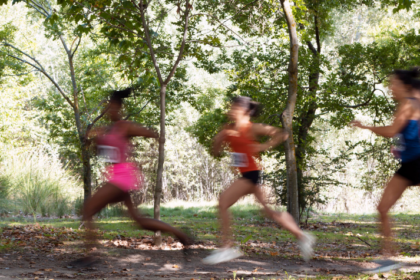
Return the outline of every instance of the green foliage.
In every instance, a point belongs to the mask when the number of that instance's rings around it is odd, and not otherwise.
[[[42,2],[34,6],[30,0],[15,0],[16,5],[28,20],[25,26],[21,20],[3,20],[0,29],[0,80],[2,93],[0,119],[0,143],[10,143],[14,146],[36,145],[47,142],[57,147],[64,162],[69,163],[72,172],[81,173],[81,140],[93,121],[102,111],[111,90],[131,86],[135,88],[133,96],[125,103],[124,116],[153,128],[159,121],[159,94],[161,85],[145,37],[141,7],[150,26],[148,30],[156,57],[163,76],[168,74],[178,54],[187,10],[191,13],[182,62],[167,87],[167,121],[171,126],[168,140],[166,190],[163,198],[212,199],[232,179],[223,160],[214,161],[193,138],[185,134],[184,128],[208,149],[214,136],[227,121],[225,114],[229,98],[235,95],[247,95],[265,105],[262,116],[255,120],[279,127],[287,95],[288,34],[279,1],[218,0],[210,1],[195,1],[188,6],[186,1],[149,2],[144,8],[131,1],[97,0]],[[420,64],[418,52],[420,41],[415,29],[394,27],[389,29],[373,27],[364,29],[369,40],[346,45],[334,35],[340,27],[335,16],[340,13],[346,17],[355,9],[367,8],[372,14],[380,8],[386,13],[387,9],[394,9],[397,26],[404,25],[398,10],[419,9],[414,1],[398,0],[374,2],[370,0],[320,1],[304,0],[291,3],[297,23],[300,45],[299,54],[299,87],[294,126],[302,209],[325,200],[319,193],[320,189],[343,184],[338,178],[347,162],[357,159],[376,167],[360,175],[363,187],[370,191],[382,184],[397,165],[388,153],[390,141],[377,139],[351,139],[334,152],[320,144],[328,131],[334,130],[339,134],[353,118],[363,115],[375,124],[384,124],[391,118],[395,105],[385,93],[387,75],[394,69]],[[74,95],[67,57],[61,44],[61,38],[76,52],[73,57],[74,72],[81,128],[77,130],[74,110],[50,83],[21,60],[29,58],[25,54],[37,56],[37,60],[54,78],[72,101]],[[147,167],[148,184],[139,201],[149,201],[152,195],[156,170],[156,145],[139,141],[137,145],[139,152],[135,160]],[[266,174],[266,182],[271,182],[280,200],[285,203],[285,182],[283,150],[282,146],[266,155],[276,161],[273,171]],[[191,81],[190,73],[196,69],[192,65],[205,69],[209,73],[224,73],[231,85],[199,87],[197,81]],[[93,158],[94,181],[99,186],[103,179],[97,170],[101,167]],[[64,213],[71,200],[56,205],[57,212]],[[195,109],[180,109],[186,101]],[[44,214],[48,213],[48,207],[35,207]],[[108,120],[101,119],[94,125],[106,125]],[[200,115],[198,121],[192,126],[197,111]],[[372,18],[364,19],[367,25],[371,25]],[[48,43],[37,45],[39,38]],[[5,192],[0,197],[10,196],[4,187]],[[9,209],[5,199],[2,208]],[[40,27],[31,33],[26,31]]]
[[[2,193],[9,199],[15,201],[23,213],[33,215],[35,221],[37,214],[62,216],[69,213],[69,209],[68,205],[72,192],[80,191],[80,186],[77,180],[69,174],[59,161],[56,155],[51,155],[45,150],[35,149],[30,152],[21,152],[17,149],[11,149],[2,161],[0,183],[3,189]]]
[[[26,67],[20,63],[18,63],[13,57],[12,59],[11,55],[16,57],[17,53],[14,49],[10,50],[5,46],[8,42],[12,43],[14,41],[15,35],[17,31],[17,27],[10,22],[0,26],[0,85],[4,81],[6,77],[10,77],[10,76],[21,72],[26,71]],[[1,7],[1,1],[0,4]],[[24,81],[24,79],[21,80]]]
[[[352,159],[353,149],[360,145],[366,147],[367,142],[355,143],[351,141],[335,156],[321,147],[314,148],[316,139],[323,137],[315,132],[321,125],[340,130],[346,128],[349,122],[359,114],[371,117],[375,123],[382,124],[391,118],[395,105],[383,91],[387,76],[393,69],[404,68],[418,64],[418,36],[411,30],[403,34],[388,32],[381,34],[381,40],[368,44],[358,43],[340,46],[328,53],[321,53],[323,48],[322,44],[327,37],[333,35],[334,27],[330,16],[338,9],[352,9],[361,4],[369,6],[375,5],[374,1],[344,1],[329,1],[321,5],[318,1],[303,1],[294,3],[294,15],[300,27],[299,31],[303,42],[299,49],[299,68],[298,93],[293,126],[293,134],[295,138],[298,169],[298,178],[301,210],[324,201],[319,195],[321,189],[333,185],[342,184],[334,178],[336,173],[343,172],[347,162]],[[226,93],[227,96],[238,95],[248,96],[264,105],[263,115],[257,120],[280,127],[281,113],[286,104],[288,81],[287,67],[289,58],[288,43],[282,43],[278,38],[284,37],[284,21],[269,21],[271,14],[266,9],[271,5],[271,10],[280,9],[276,4],[266,2],[252,16],[254,25],[245,24],[248,20],[239,16],[233,19],[247,36],[252,37],[263,33],[267,40],[257,40],[251,45],[233,50],[230,56],[223,52],[218,58],[210,57],[204,58],[195,64],[210,72],[225,71],[233,84]],[[204,113],[190,131],[195,135],[200,143],[209,147],[216,130],[222,123],[217,121],[215,115],[222,115],[219,108],[210,112]],[[275,188],[281,202],[287,205],[284,163],[281,154],[283,148],[279,148],[269,154],[278,160],[277,170],[267,174],[266,178]],[[223,7],[211,6],[213,12],[232,15],[237,13],[234,7],[228,5]],[[389,157],[379,156],[375,158],[388,168],[395,165]],[[375,156],[372,149],[366,149],[361,153],[355,155],[361,159],[367,154],[370,159]],[[322,166],[310,163],[313,158],[320,160]],[[395,3],[386,2],[382,5],[392,5]],[[265,33],[273,28],[276,32]],[[261,25],[266,29],[258,29]],[[323,173],[315,172],[322,169]]]
[[[79,216],[81,216],[83,213],[83,205],[84,207],[83,197],[81,196],[79,196],[75,199],[74,204],[74,213]]]
[[[188,133],[189,132],[197,138],[198,142],[206,147],[210,150],[212,142],[214,137],[220,130],[223,124],[227,123],[227,117],[224,113],[222,109],[218,108],[210,112],[206,112],[201,115],[199,119],[194,125],[187,128]]]

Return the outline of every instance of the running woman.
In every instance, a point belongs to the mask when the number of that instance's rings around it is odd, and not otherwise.
[[[390,78],[390,88],[393,98],[398,104],[397,110],[394,114],[394,120],[392,124],[388,126],[379,127],[367,126],[356,120],[351,122],[352,126],[370,130],[377,135],[389,138],[398,137],[399,143],[399,148],[397,154],[401,160],[401,166],[392,177],[386,186],[379,204],[377,207],[380,215],[381,229],[384,239],[382,251],[385,256],[391,256],[395,254],[392,242],[391,226],[388,214],[389,210],[397,201],[408,187],[420,184],[420,145],[419,130],[420,110],[418,106],[418,101],[415,97],[416,93],[420,89],[418,81],[413,79],[417,76],[417,70],[396,70]],[[381,266],[371,272],[385,272],[390,270],[399,268],[401,265],[390,260],[380,262]],[[417,89],[413,88],[414,84]]]
[[[167,224],[154,219],[142,217],[131,201],[129,192],[139,188],[139,179],[142,175],[135,163],[130,162],[130,138],[138,136],[152,138],[158,138],[158,134],[151,130],[129,121],[122,120],[121,111],[123,103],[123,99],[130,95],[131,89],[127,89],[122,91],[114,91],[111,97],[107,108],[106,113],[112,123],[111,127],[98,129],[91,134],[96,134],[93,140],[97,143],[98,153],[100,158],[108,163],[107,172],[110,176],[108,182],[98,189],[97,191],[85,204],[83,212],[83,220],[87,228],[86,243],[86,248],[89,250],[97,240],[93,232],[94,227],[91,218],[109,204],[114,203],[123,202],[127,208],[130,215],[137,223],[140,228],[152,231],[161,231],[171,233],[177,237],[184,245],[189,245],[191,241],[186,234]],[[89,266],[98,260],[90,256],[74,261],[72,264],[76,266]]]
[[[290,214],[286,212],[281,213],[274,211],[267,206],[267,203],[259,184],[261,173],[261,169],[255,160],[259,153],[267,150],[278,145],[288,138],[288,133],[284,132],[277,128],[262,124],[257,124],[250,121],[251,117],[256,116],[259,110],[259,104],[246,97],[236,97],[233,100],[228,116],[232,123],[225,126],[223,130],[217,134],[214,139],[213,152],[218,157],[221,153],[225,144],[230,145],[232,160],[232,166],[237,167],[243,176],[232,183],[221,195],[219,199],[219,210],[221,221],[223,240],[223,248],[215,251],[209,256],[202,260],[206,264],[214,264],[225,262],[240,257],[242,254],[240,250],[232,247],[230,220],[228,209],[242,197],[249,194],[253,194],[262,205],[266,213],[269,217],[291,233],[298,239],[302,255],[305,261],[309,260],[313,253],[312,247],[315,241],[314,237],[308,233],[302,232]],[[262,136],[268,136],[272,138],[265,143],[261,144],[255,140]]]

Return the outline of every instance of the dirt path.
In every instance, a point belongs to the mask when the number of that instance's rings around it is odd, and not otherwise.
[[[68,266],[68,262],[82,256],[71,248],[67,248],[62,254],[50,255],[28,250],[6,254],[0,254],[0,280],[7,279],[101,279],[180,279],[184,280],[199,279],[231,279],[235,270],[237,277],[245,279],[283,279],[289,276],[298,277],[307,277],[319,275],[347,275],[360,273],[367,268],[373,268],[376,264],[368,262],[322,260],[313,260],[307,263],[300,261],[283,259],[279,257],[244,257],[225,263],[213,266],[205,265],[200,260],[209,254],[209,250],[192,250],[191,256],[185,259],[181,251],[146,250],[107,248],[101,250],[101,259],[94,267],[87,269],[78,269]],[[420,266],[415,264],[406,268],[411,271],[420,271]]]

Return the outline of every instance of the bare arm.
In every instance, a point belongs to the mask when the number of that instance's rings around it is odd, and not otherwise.
[[[138,136],[150,138],[158,138],[159,136],[159,134],[155,131],[151,129],[147,128],[132,122],[127,122],[127,124],[126,133],[128,137],[134,137]]]
[[[262,152],[270,149],[278,145],[284,141],[289,137],[289,134],[283,130],[275,127],[263,124],[254,124],[252,128],[253,133],[258,136],[269,136],[270,140],[257,146],[256,152]]]
[[[223,145],[225,141],[226,136],[226,132],[224,128],[223,130],[218,133],[214,138],[212,150],[212,154],[215,156],[220,156],[221,153],[223,149]]]
[[[411,116],[413,111],[413,109],[409,101],[405,101],[404,103],[399,106],[395,114],[395,118],[393,122],[390,126],[377,127],[371,126],[367,126],[363,125],[360,121],[352,121],[351,123],[354,127],[358,127],[363,129],[367,129],[380,136],[391,138],[398,134],[404,127],[407,123]]]
[[[96,142],[97,138],[103,136],[106,130],[106,128],[104,127],[97,127],[89,130],[86,136],[85,140],[87,145],[89,146],[93,143],[91,142]]]

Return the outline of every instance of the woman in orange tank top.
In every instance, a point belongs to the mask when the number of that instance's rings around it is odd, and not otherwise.
[[[214,155],[219,156],[225,145],[229,146],[231,153],[231,165],[239,170],[243,176],[232,183],[221,195],[219,199],[219,208],[223,237],[223,248],[215,251],[209,256],[202,260],[208,264],[215,264],[231,260],[242,255],[239,249],[232,247],[230,224],[230,220],[228,209],[242,197],[249,194],[254,194],[257,199],[262,205],[266,214],[284,228],[289,231],[298,239],[303,258],[307,261],[313,253],[312,249],[315,239],[312,235],[302,232],[295,222],[292,216],[286,212],[282,213],[274,211],[268,207],[264,196],[259,185],[261,173],[261,169],[256,160],[260,153],[278,145],[288,138],[288,133],[274,127],[262,124],[257,124],[250,121],[251,117],[256,116],[259,110],[259,104],[246,97],[237,97],[233,99],[228,116],[232,123],[227,125],[218,133],[214,139],[213,150]],[[264,143],[260,143],[255,140],[262,136],[268,136],[272,138]]]

